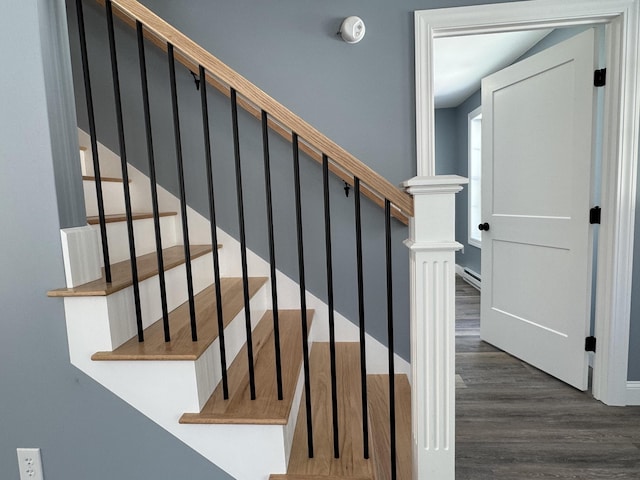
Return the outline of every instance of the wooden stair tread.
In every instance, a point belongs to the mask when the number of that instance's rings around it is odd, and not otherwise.
[[[105,222],[107,223],[126,222],[126,214],[122,213],[117,214],[111,214],[105,215]],[[153,212],[132,212],[132,219],[135,220],[148,219],[153,218]],[[87,219],[87,223],[91,225],[99,225],[99,216],[88,216]],[[178,212],[159,212],[160,217],[172,216],[176,216]]]
[[[372,477],[364,477],[342,476],[337,476],[329,475],[331,476],[321,475],[309,475],[287,474],[271,474],[268,480],[346,480],[344,479],[352,480],[370,480]]]
[[[106,296],[132,285],[132,281],[130,260],[126,260],[111,265],[112,283],[107,283],[103,278],[72,288],[65,288],[53,290],[48,292],[49,297],[97,296]],[[153,252],[137,258],[139,282],[158,274],[157,254]],[[165,271],[185,263],[184,246],[178,245],[163,249],[163,256]],[[207,254],[212,251],[212,245],[190,245],[191,260]]]
[[[328,478],[373,479],[373,461],[364,459],[363,452],[362,410],[359,343],[337,342],[336,347],[336,367],[337,375],[340,458],[335,460],[333,453],[333,440],[329,343],[314,343],[310,357],[310,367],[314,446],[314,459],[308,459],[306,417],[303,394],[287,472],[287,476],[281,478],[294,479],[323,477]]]
[[[114,177],[109,177],[101,176],[101,180],[102,182],[123,183],[123,179],[122,178]],[[91,181],[95,182],[96,178],[95,176],[84,176],[82,177],[83,181]],[[131,183],[131,180],[129,180],[129,183]]]
[[[370,423],[370,433],[372,456],[375,467],[375,480],[391,480],[389,402],[389,375],[367,375],[368,404]],[[395,374],[396,453],[397,480],[412,480],[411,406],[411,388],[406,375],[402,374]]]
[[[246,424],[283,425],[287,424],[289,415],[302,362],[301,323],[299,310],[280,310],[279,315],[283,386],[283,399],[278,401],[275,370],[275,353],[273,327],[273,312],[267,311],[253,331],[254,366],[256,389],[256,400],[250,399],[247,359],[247,348],[245,344],[228,370],[229,399],[224,401],[221,382],[218,386],[200,413],[185,413],[180,420],[182,424]],[[310,322],[314,312],[308,309],[307,314]]]
[[[198,341],[194,342],[191,337],[190,312],[188,301],[169,313],[169,321],[171,337],[171,342],[164,342],[164,327],[162,319],[158,320],[144,330],[144,342],[138,342],[137,336],[131,339],[112,352],[98,352],[92,356],[92,360],[197,360],[218,336],[218,330],[215,285],[211,285],[195,296],[196,318]],[[242,278],[222,278],[220,283],[223,309],[223,320],[225,328],[244,307]],[[267,281],[267,277],[251,277],[249,281],[249,293],[252,297]]]

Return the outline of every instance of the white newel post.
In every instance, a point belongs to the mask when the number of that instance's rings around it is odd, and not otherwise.
[[[455,480],[455,252],[463,246],[455,241],[455,196],[469,180],[458,176],[435,176],[430,177],[416,177],[403,183],[406,191],[414,197],[414,215],[410,223],[410,238],[405,242],[410,250],[412,405],[413,480]]]

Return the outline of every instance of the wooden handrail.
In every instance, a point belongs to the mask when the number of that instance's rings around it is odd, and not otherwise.
[[[324,152],[330,159],[330,171],[349,184],[353,186],[355,176],[361,179],[361,192],[379,206],[384,206],[384,199],[389,199],[393,206],[391,214],[404,223],[408,224],[408,217],[413,217],[413,198],[380,175],[264,92],[144,6],[135,0],[112,0],[116,15],[133,28],[137,20],[145,26],[145,37],[158,47],[166,51],[167,43],[171,43],[176,51],[176,60],[197,75],[200,64],[207,70],[207,82],[223,94],[229,97],[231,87],[241,96],[238,100],[239,105],[256,118],[260,118],[262,109],[270,115],[269,127],[286,140],[291,141],[291,132],[296,132],[300,138],[300,149],[311,158],[320,163]],[[105,0],[96,0],[103,5]]]

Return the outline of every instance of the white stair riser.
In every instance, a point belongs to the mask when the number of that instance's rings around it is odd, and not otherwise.
[[[220,347],[219,338],[216,339],[196,363],[196,369],[199,403],[200,407],[196,411],[200,411],[222,379],[222,371],[220,357]],[[244,307],[224,329],[225,339],[225,347],[227,367],[230,366],[246,342],[245,311]],[[265,313],[266,297],[266,289],[264,285],[250,300],[251,325],[253,330]]]
[[[113,350],[137,334],[133,287],[132,286],[105,297],[110,321],[110,334],[111,344],[105,349]],[[147,327],[162,317],[162,311],[159,281],[157,275],[139,283],[143,328]],[[186,273],[186,268],[184,264],[164,272],[165,276],[168,310],[171,311],[188,300]],[[212,255],[210,253],[192,260],[192,274],[194,295],[213,283]]]
[[[70,346],[72,339],[77,339],[78,346],[74,348],[74,358],[84,355],[90,356],[99,351],[113,350],[112,345],[121,343],[124,336],[131,334],[129,339],[136,335],[135,321],[129,327],[123,322],[115,321],[113,313],[115,303],[108,297],[67,297],[64,301],[68,319],[80,319],[80,325],[68,325]],[[200,411],[222,378],[219,339],[216,339],[196,361],[177,361],[190,366],[185,367],[194,383],[190,391],[195,397],[197,408],[185,411]],[[225,329],[225,344],[227,367],[231,365],[246,341],[245,318],[244,307],[229,323]],[[251,323],[253,330],[265,313],[265,301],[266,289],[264,285],[250,300]],[[123,362],[117,361],[115,365],[120,366]],[[111,342],[103,340],[112,338]],[[126,306],[120,306],[116,308],[126,308]]]
[[[110,263],[113,264],[130,258],[127,228],[126,222],[115,222],[113,223],[107,223],[107,236],[110,259]],[[146,254],[156,252],[154,219],[148,219],[142,219],[133,221],[136,256],[140,256]],[[162,245],[165,248],[176,245],[176,216],[168,216],[166,217],[160,217],[160,226]],[[99,225],[93,225],[91,226],[99,231]],[[102,251],[100,255],[102,258]]]
[[[122,182],[102,182],[103,205],[105,214],[116,214],[125,212],[124,191]],[[98,206],[95,181],[91,180],[84,180],[83,183],[85,206],[87,216],[98,216]]]
[[[98,351],[110,350],[110,331],[112,327],[109,316],[106,297],[69,297],[64,299],[71,363],[86,371],[98,372],[104,381],[103,385],[112,390],[116,385],[120,395],[131,404],[137,403],[141,400],[134,400],[138,396],[154,396],[165,389],[171,393],[171,401],[187,408],[197,408],[198,404],[197,389],[194,362],[161,362],[157,361],[139,362],[132,361],[112,362],[95,362],[90,360],[91,356]],[[122,381],[126,376],[129,381]],[[135,398],[130,402],[130,396]],[[160,398],[164,399],[165,392]]]

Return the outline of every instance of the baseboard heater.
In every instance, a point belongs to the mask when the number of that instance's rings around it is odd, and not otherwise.
[[[476,289],[481,290],[481,275],[476,272],[467,268],[463,268],[462,279],[476,288]]]

